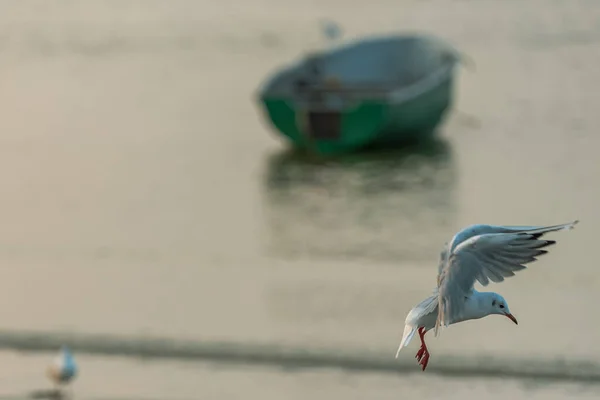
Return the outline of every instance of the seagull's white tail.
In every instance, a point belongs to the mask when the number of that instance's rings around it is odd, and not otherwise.
[[[409,325],[405,325],[403,336],[400,344],[397,351],[395,358],[398,358],[399,353],[402,348],[407,346],[416,332],[417,332],[417,327],[411,326]]]

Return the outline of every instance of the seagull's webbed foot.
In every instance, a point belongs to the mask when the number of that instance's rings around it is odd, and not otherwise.
[[[422,327],[418,329],[418,331],[421,341],[421,346],[415,357],[417,359],[418,363],[418,364],[422,366],[422,370],[425,371],[426,367],[427,367],[430,356],[430,354],[428,350],[424,340],[424,336],[427,331]]]
[[[428,351],[426,347],[421,347],[421,348],[418,352],[416,358],[418,362],[418,364],[422,366],[422,370],[425,371],[426,367],[427,367],[430,356],[430,354]]]

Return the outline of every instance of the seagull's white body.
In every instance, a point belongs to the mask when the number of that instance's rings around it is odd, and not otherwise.
[[[60,353],[47,368],[47,375],[52,382],[56,385],[59,386],[67,384],[77,376],[78,368],[73,356],[67,347],[63,346],[61,349]]]
[[[402,348],[408,345],[415,333],[419,333],[422,344],[416,357],[424,371],[429,359],[429,354],[423,338],[427,331],[434,329],[437,336],[438,328],[467,320],[477,319],[496,314],[505,316],[517,323],[516,318],[512,315],[504,298],[499,294],[492,292],[478,292],[473,288],[476,280],[486,287],[489,281],[501,282],[507,277],[513,276],[515,272],[527,268],[523,265],[535,261],[536,257],[548,253],[541,249],[556,243],[552,241],[539,239],[549,232],[572,229],[578,220],[567,224],[551,226],[520,226],[472,225],[457,233],[442,251],[438,271],[437,285],[432,295],[413,308],[406,317],[403,336],[396,357]]]

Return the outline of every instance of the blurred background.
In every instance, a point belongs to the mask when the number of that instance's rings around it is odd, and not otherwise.
[[[424,399],[456,399],[473,396],[491,399],[528,399],[599,398],[600,350],[597,299],[600,283],[593,228],[600,224],[599,147],[600,101],[600,3],[594,0],[458,1],[224,0],[37,0],[5,0],[0,5],[0,314],[0,398],[23,398],[51,386],[43,371],[62,343],[70,344],[81,369],[72,391],[76,399],[389,399],[412,395]],[[355,157],[348,161],[316,164],[299,161],[265,121],[254,97],[260,84],[277,67],[324,43],[319,23],[324,17],[338,22],[348,40],[371,34],[410,31],[433,33],[448,41],[475,61],[476,71],[461,69],[457,76],[454,109],[432,144],[384,157]],[[504,294],[520,324],[496,317],[457,325],[428,340],[432,358],[424,374],[414,360],[418,340],[394,359],[407,312],[433,290],[441,247],[458,229],[473,223],[545,225],[582,221],[573,231],[554,235],[559,242],[550,254],[513,279],[491,289]]]

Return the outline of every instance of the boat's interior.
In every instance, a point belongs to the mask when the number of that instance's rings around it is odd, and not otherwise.
[[[349,90],[373,90],[384,91],[410,85],[430,75],[451,62],[456,61],[454,50],[448,45],[436,38],[417,36],[389,37],[375,38],[349,44],[328,52],[314,54],[301,60],[294,65],[285,69],[271,79],[265,87],[263,94],[279,95],[297,91],[313,85],[345,88]]]

